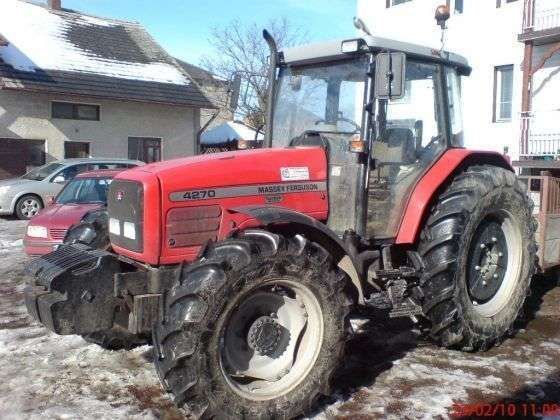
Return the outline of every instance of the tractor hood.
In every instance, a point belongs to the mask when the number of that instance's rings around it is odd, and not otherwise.
[[[279,149],[259,149],[204,155],[161,162],[125,171],[116,176],[109,190],[108,205],[109,217],[114,226],[110,236],[113,248],[117,252],[133,259],[151,264],[170,264],[195,260],[201,246],[209,240],[221,240],[229,234],[232,228],[253,223],[250,216],[237,210],[250,206],[277,206],[287,208],[320,220],[326,219],[328,214],[327,183],[327,163],[325,151],[317,146]],[[125,234],[125,223],[129,231]]]
[[[157,176],[164,196],[181,191],[216,187],[263,184],[302,181],[324,181],[327,176],[327,169],[325,152],[320,147],[300,147],[281,149],[257,149],[222,153],[208,154],[192,157],[161,162],[144,166],[133,170],[138,171],[149,172]]]

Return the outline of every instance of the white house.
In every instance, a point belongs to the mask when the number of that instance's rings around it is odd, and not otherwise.
[[[465,130],[465,145],[471,148],[492,150],[503,152],[506,147],[510,156],[515,160],[519,155],[521,99],[523,44],[517,40],[522,28],[524,2],[520,0],[446,0],[451,9],[451,16],[446,33],[445,49],[465,56],[473,69],[471,76],[463,79],[462,84]],[[357,0],[357,14],[366,24],[374,35],[441,48],[441,31],[434,19],[436,7],[445,4],[445,0]]]
[[[196,137],[200,127],[200,109],[215,108],[184,68],[159,45],[139,23],[95,17],[62,7],[60,0],[50,0],[46,3],[18,0],[0,0],[0,178],[19,175],[32,167],[53,159],[81,157],[128,157],[148,162],[194,154]]]

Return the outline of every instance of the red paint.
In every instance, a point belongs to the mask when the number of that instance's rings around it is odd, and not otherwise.
[[[230,209],[247,205],[266,205],[266,199],[263,195],[173,202],[168,198],[171,193],[180,191],[275,183],[282,183],[280,167],[308,167],[310,181],[327,181],[327,163],[324,151],[317,147],[306,147],[289,149],[260,149],[212,154],[160,162],[132,169],[122,173],[116,178],[134,180],[142,183],[144,187],[144,252],[137,253],[115,246],[115,251],[136,260],[155,265],[160,264],[172,264],[196,259],[200,247],[170,248],[160,239],[167,237],[167,214],[174,208],[220,205],[222,212],[218,240],[224,239],[233,231],[243,227],[258,226],[257,222],[245,215],[231,212]],[[273,205],[289,208],[320,220],[326,220],[328,213],[328,202],[325,192],[305,192],[282,194],[282,201]]]
[[[65,232],[73,225],[81,221],[87,212],[103,207],[102,203],[95,203],[59,204],[55,202],[52,205],[48,206],[30,221],[28,225],[43,226],[48,229],[48,238],[34,238],[24,235],[24,250],[29,255],[44,255],[53,251],[53,247],[62,243]],[[92,178],[112,178],[122,171],[122,169],[117,170],[100,170],[82,173],[76,176],[75,179]],[[53,238],[52,229],[58,231],[58,234]]]
[[[481,151],[477,151],[465,149],[448,149],[418,182],[409,199],[395,242],[397,244],[413,244],[417,241],[423,221],[429,205],[432,199],[440,186],[452,176],[453,172],[467,160],[473,164],[481,164],[493,162],[499,162],[505,167],[512,168],[503,155],[495,152]]]
[[[43,255],[53,251],[53,247],[62,243],[63,237],[58,236],[53,238],[52,233],[52,229],[58,230],[59,232],[66,231],[73,225],[79,222],[87,212],[102,207],[101,203],[94,204],[55,204],[46,208],[29,222],[29,225],[39,226],[43,226],[47,228],[49,233],[48,238],[35,238],[24,235],[24,250],[29,255]]]

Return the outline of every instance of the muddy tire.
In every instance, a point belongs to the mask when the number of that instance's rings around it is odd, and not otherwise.
[[[181,277],[166,296],[164,320],[154,326],[153,333],[155,367],[163,385],[174,397],[177,404],[196,416],[223,418],[291,418],[309,410],[320,394],[330,394],[331,375],[340,364],[347,335],[349,302],[344,291],[347,276],[333,264],[331,256],[321,247],[299,236],[288,238],[262,231],[247,231],[242,236],[221,242],[208,249],[200,261],[185,267]]]
[[[82,336],[86,342],[94,344],[108,350],[130,350],[136,347],[148,344],[151,344],[151,337],[135,335],[130,333],[123,327],[116,326],[111,329],[93,333]]]
[[[511,328],[521,309],[528,292],[529,285],[536,268],[536,246],[534,238],[537,223],[532,216],[532,203],[512,171],[493,166],[471,166],[455,177],[450,185],[440,196],[428,219],[421,235],[419,251],[425,262],[425,273],[420,280],[424,295],[423,312],[431,322],[431,337],[441,346],[469,351],[484,350],[501,341]]]

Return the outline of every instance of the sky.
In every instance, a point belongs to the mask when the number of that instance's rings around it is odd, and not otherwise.
[[[356,0],[62,0],[63,7],[72,9],[99,16],[136,21],[140,22],[163,47],[171,54],[190,63],[197,65],[203,55],[211,56],[213,52],[208,43],[212,27],[223,26],[236,19],[264,26],[271,18],[284,17],[293,25],[303,29],[310,41],[354,36],[355,32],[352,22],[356,9]]]

